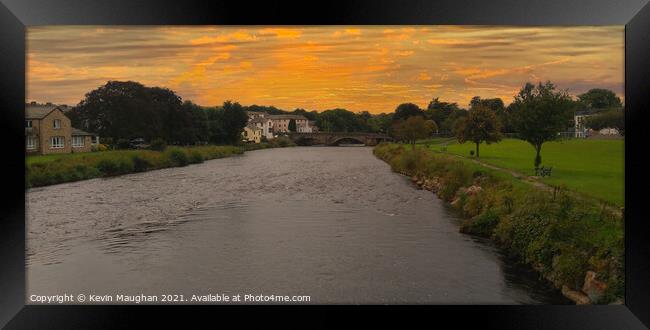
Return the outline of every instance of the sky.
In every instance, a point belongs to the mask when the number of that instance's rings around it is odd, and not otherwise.
[[[80,102],[86,93],[112,80],[139,82],[147,86],[167,87],[186,100],[205,106],[214,106],[230,100],[246,105],[272,105],[285,110],[300,108],[320,111],[337,108],[375,113],[392,112],[400,103],[411,102],[425,108],[434,97],[466,107],[473,96],[485,98],[501,97],[507,105],[526,82],[551,81],[574,96],[593,88],[610,88],[624,100],[624,26],[535,27],[487,26],[417,26],[57,26],[27,27],[27,101],[74,105]]]

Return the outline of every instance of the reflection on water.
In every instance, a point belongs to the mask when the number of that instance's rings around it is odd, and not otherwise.
[[[458,233],[458,219],[430,192],[414,189],[407,179],[390,171],[389,166],[373,157],[371,148],[300,147],[253,151],[243,155],[190,166],[32,189],[28,193],[28,294],[83,293],[106,294],[248,294],[310,295],[313,303],[567,303],[563,299],[540,284],[532,274],[513,266],[487,241]]]

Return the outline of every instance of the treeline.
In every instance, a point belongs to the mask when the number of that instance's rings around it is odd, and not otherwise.
[[[113,142],[123,139],[143,138],[147,140],[162,139],[170,144],[189,145],[205,143],[218,144],[235,144],[241,141],[241,132],[247,122],[247,111],[275,114],[292,114],[301,115],[314,122],[321,131],[385,133],[397,137],[406,119],[413,116],[420,116],[426,121],[432,121],[436,126],[426,125],[439,135],[456,135],[458,127],[467,119],[471,110],[479,107],[487,109],[496,116],[500,133],[517,133],[513,118],[521,104],[513,101],[507,107],[500,98],[486,98],[474,97],[467,108],[435,98],[423,109],[412,103],[401,104],[391,113],[372,114],[367,111],[355,112],[340,108],[321,111],[310,111],[300,108],[289,111],[270,106],[251,105],[245,106],[229,101],[219,106],[203,107],[182,99],[170,89],[158,87],[147,87],[137,82],[110,81],[106,84],[88,93],[80,103],[67,112],[74,126],[100,135],[104,141]],[[571,100],[571,119],[574,113],[597,114],[585,122],[595,129],[613,127],[624,133],[623,107],[620,99],[611,91],[603,89],[594,89],[578,96],[577,100]],[[521,89],[524,93],[533,89],[535,85],[527,84]],[[573,126],[569,119],[563,130]]]
[[[181,98],[168,88],[148,87],[136,82],[109,81],[108,83],[86,94],[84,99],[67,113],[73,126],[101,135],[103,141],[115,143],[124,139],[143,138],[148,141],[162,139],[170,144],[183,145],[190,145],[208,142],[214,144],[235,144],[241,141],[241,132],[247,121],[246,111],[240,104],[229,101],[220,106],[212,107],[201,107],[189,101],[182,102]]]

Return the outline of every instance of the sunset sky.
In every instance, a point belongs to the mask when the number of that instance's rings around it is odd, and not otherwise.
[[[399,103],[412,102],[424,108],[433,97],[465,107],[473,96],[501,97],[507,105],[524,83],[550,80],[575,95],[592,88],[609,88],[623,98],[624,66],[624,26],[592,27],[407,26],[186,26],[136,26],[52,26],[27,28],[27,101],[49,102],[75,105],[90,91],[112,80],[137,81],[145,85],[171,88],[184,99],[206,106],[214,106],[231,99],[245,105],[271,105],[288,110],[299,108],[320,111],[335,108],[345,108],[353,111],[392,112]]]

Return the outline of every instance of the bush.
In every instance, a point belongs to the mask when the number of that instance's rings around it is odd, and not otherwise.
[[[161,139],[155,139],[151,142],[150,147],[150,149],[156,151],[164,151],[167,147],[167,145],[165,141]]]
[[[467,222],[464,222],[461,228],[461,232],[468,233],[485,237],[490,237],[499,222],[499,218],[498,214],[494,211],[490,209],[481,214],[472,220]]]
[[[172,164],[176,166],[185,166],[189,164],[189,160],[187,154],[183,151],[179,149],[171,149],[168,154],[168,157]]]
[[[195,150],[191,150],[193,151],[190,151],[189,162],[193,164],[197,163],[201,163],[205,160],[204,159],[203,155],[199,152]]]
[[[97,167],[100,172],[105,176],[110,176],[128,173],[133,172],[134,168],[132,162],[126,159],[120,159],[110,158],[108,159],[103,159],[98,162]]]
[[[142,172],[146,171],[151,167],[151,163],[146,159],[138,155],[134,155],[131,159],[133,164],[133,170],[136,172]]]
[[[116,144],[118,149],[129,149],[130,147],[130,143],[128,139],[118,139]]]

